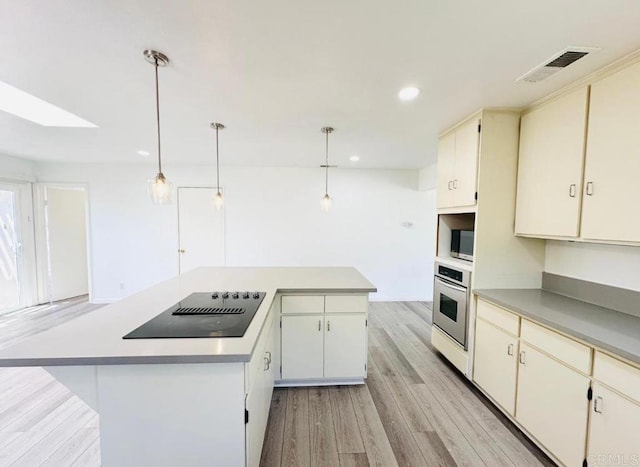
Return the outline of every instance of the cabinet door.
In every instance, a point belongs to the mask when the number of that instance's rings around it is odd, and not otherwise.
[[[249,420],[245,427],[245,443],[247,466],[254,467],[258,467],[260,462],[264,432],[261,433],[261,414],[263,411],[261,392],[257,386],[254,386],[246,398],[245,407],[249,414]],[[259,380],[257,385],[262,385],[262,380]]]
[[[458,128],[455,133],[455,159],[453,187],[454,206],[472,206],[476,204],[479,140],[480,133],[479,128],[480,121],[476,119],[472,120]]]
[[[499,404],[513,416],[515,405],[518,345],[518,339],[483,320],[477,319],[476,324],[475,351],[473,377],[474,381],[481,387]]]
[[[325,348],[324,371],[325,378],[333,378],[364,377],[367,352],[366,345],[367,330],[366,325],[366,314],[355,315],[337,314],[332,315],[326,314]]]
[[[282,356],[282,379],[290,379],[323,378],[323,373],[324,319],[323,315],[307,315],[305,316],[282,316]]]
[[[588,89],[586,86],[536,109],[521,118],[515,233],[520,234],[550,236],[579,237],[579,218],[582,195],[582,179],[588,95]]]
[[[585,174],[585,193],[583,205],[582,226],[581,235],[586,239],[640,242],[640,218],[637,214],[639,194],[638,175],[640,171],[640,130],[640,63],[632,66],[592,84],[591,92]]]
[[[582,465],[585,456],[588,407],[587,393],[589,385],[589,379],[529,346],[521,341],[519,360],[519,367],[516,410],[516,419],[536,438],[564,464],[570,466]]]
[[[438,149],[437,170],[437,208],[454,207],[453,189],[455,150],[455,132],[452,132],[447,135],[439,139]]]
[[[640,461],[640,443],[638,438],[640,431],[640,406],[621,396],[596,382],[593,386],[593,397],[590,421],[589,450],[589,462],[595,465],[634,465]]]

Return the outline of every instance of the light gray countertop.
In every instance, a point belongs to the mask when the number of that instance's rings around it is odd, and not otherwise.
[[[521,315],[599,348],[636,363],[640,364],[640,318],[632,315],[584,302],[541,289],[487,289],[472,291],[478,296]]]
[[[283,293],[371,293],[378,289],[353,267],[284,267],[279,268],[200,268],[164,282],[44,332],[28,337],[14,346],[0,350],[0,366],[46,366],[169,363],[241,362],[249,360],[276,294]],[[121,339],[123,336],[193,292],[210,292],[216,290],[266,291],[266,296],[242,338]]]

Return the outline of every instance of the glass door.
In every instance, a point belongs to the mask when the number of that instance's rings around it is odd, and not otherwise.
[[[19,230],[20,224],[18,217],[18,194],[17,190],[7,185],[0,184],[0,313],[19,308],[24,305],[24,294],[22,293],[20,277],[23,268],[20,260],[21,247]]]
[[[34,294],[36,290],[34,231],[33,221],[32,192],[31,182],[18,182],[0,181],[0,314],[34,304]]]

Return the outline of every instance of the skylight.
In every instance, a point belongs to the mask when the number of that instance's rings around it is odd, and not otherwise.
[[[0,110],[44,126],[53,127],[73,127],[96,128],[96,125],[73,114],[41,99],[29,94],[6,83],[0,81]]]

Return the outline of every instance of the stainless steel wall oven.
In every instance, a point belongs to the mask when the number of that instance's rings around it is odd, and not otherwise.
[[[463,269],[436,262],[435,266],[433,324],[450,336],[466,350],[468,341],[468,320],[470,296],[470,283],[471,273]]]

